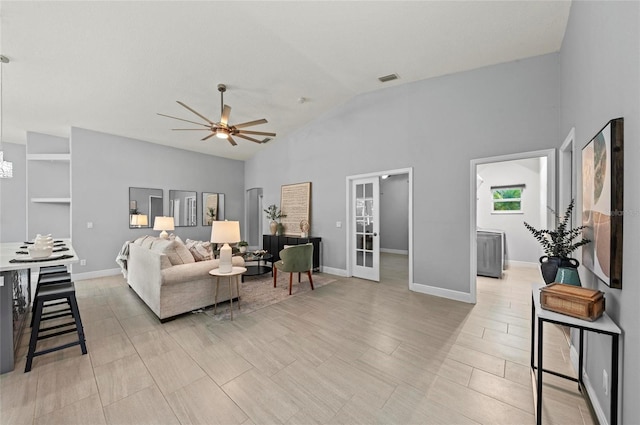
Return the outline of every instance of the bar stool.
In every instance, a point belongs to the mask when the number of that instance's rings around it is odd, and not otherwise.
[[[40,267],[39,271],[39,275],[41,276],[47,274],[64,272],[68,272],[67,266],[63,265],[55,265],[53,266],[46,266]]]
[[[78,345],[80,345],[83,355],[87,353],[83,328],[75,294],[74,282],[61,283],[42,286],[35,299],[35,312],[33,316],[33,323],[25,368],[25,373],[31,370],[32,362],[34,357]],[[46,349],[40,351],[36,351],[37,341],[73,332],[77,332],[78,340],[58,346]],[[69,305],[68,308],[56,310],[49,312],[43,313],[44,303],[48,301],[60,301]],[[71,316],[73,320],[66,323],[40,328],[41,321],[57,319],[66,316]],[[58,330],[58,331],[51,333],[46,332]]]
[[[54,284],[65,283],[71,283],[71,276],[68,272],[64,271],[57,271],[39,275],[38,281],[36,287],[34,296],[34,300],[36,299],[40,291],[41,287]],[[45,307],[49,307],[62,304],[67,304],[67,301],[61,301],[59,302],[51,303],[44,306]],[[33,327],[34,321],[35,301],[32,306],[32,315],[31,320],[30,327]]]

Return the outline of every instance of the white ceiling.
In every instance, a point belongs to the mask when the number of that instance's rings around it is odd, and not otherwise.
[[[221,111],[217,83],[226,83],[225,103],[232,107],[230,124],[264,118],[270,122],[250,129],[276,132],[278,136],[270,144],[358,94],[428,78],[557,51],[561,45],[569,13],[570,1],[296,1],[124,2],[46,2],[1,1],[0,6],[1,27],[0,52],[12,61],[2,65],[2,141],[24,144],[27,130],[68,137],[71,126],[80,127],[235,159],[247,159],[266,146],[239,139],[237,148],[219,139],[198,140],[208,133],[170,131],[191,125],[159,116],[158,112],[197,121],[201,120],[176,103],[178,99],[217,122]],[[401,79],[382,84],[377,77],[397,72]]]

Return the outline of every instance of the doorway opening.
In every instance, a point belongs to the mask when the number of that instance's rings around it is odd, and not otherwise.
[[[363,259],[365,266],[367,250],[373,253],[373,249],[366,249],[374,245],[367,245],[373,238],[377,238],[376,254],[381,255],[381,260],[375,265],[378,269],[378,277],[382,266],[382,275],[385,279],[391,276],[404,276],[410,290],[413,280],[413,168],[389,170],[349,176],[346,179],[346,275],[358,277],[355,271],[358,259]],[[378,196],[378,205],[372,205],[373,212],[378,213],[377,231],[367,227],[371,222],[364,223],[356,210],[358,202],[366,205],[366,200],[357,201],[356,182],[371,179],[375,180],[379,189]],[[369,220],[371,211],[366,211],[365,220]],[[393,267],[402,267],[394,274]],[[358,245],[358,236],[362,238],[362,243]]]
[[[484,232],[494,230],[494,234],[501,234],[502,244],[495,256],[500,256],[498,268],[502,268],[505,258],[505,246],[515,245],[520,237],[523,244],[531,246],[524,249],[525,253],[519,253],[511,259],[508,248],[506,257],[511,264],[516,264],[521,257],[526,260],[521,263],[535,263],[527,258],[534,258],[539,250],[534,238],[527,234],[523,224],[525,212],[524,202],[520,203],[521,210],[509,210],[521,200],[503,198],[500,191],[506,192],[516,188],[521,195],[527,191],[526,185],[521,181],[524,177],[508,171],[501,174],[491,169],[491,164],[516,162],[523,167],[538,168],[538,174],[542,175],[543,187],[535,184],[535,178],[529,185],[528,198],[537,201],[532,203],[535,210],[530,212],[538,217],[538,226],[546,228],[549,223],[553,223],[554,215],[552,211],[556,211],[556,154],[555,149],[544,150],[477,159],[471,160],[471,207],[470,217],[471,221],[470,232],[470,299],[473,304],[477,299],[477,279],[479,267],[478,243],[480,233],[485,237]],[[491,225],[493,219],[507,218],[509,214],[515,230],[509,243],[509,235],[491,228],[498,226]],[[487,217],[477,218],[480,210]],[[502,270],[498,270],[497,277],[502,275]],[[480,175],[481,170],[486,172],[484,177]],[[535,253],[530,253],[533,248]]]
[[[261,238],[262,232],[262,212],[263,188],[253,188],[246,190],[245,201],[246,208],[245,213],[245,234],[244,236],[249,245],[248,250],[256,250],[261,248],[262,242]]]

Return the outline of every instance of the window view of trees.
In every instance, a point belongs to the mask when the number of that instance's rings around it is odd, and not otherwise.
[[[501,189],[492,189],[493,203],[493,211],[507,211],[514,212],[521,211],[521,198],[522,188],[501,188]]]

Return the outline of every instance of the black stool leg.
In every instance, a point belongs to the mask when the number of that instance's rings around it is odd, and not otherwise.
[[[83,355],[88,353],[86,348],[84,332],[77,303],[77,300],[74,293],[68,298],[71,308],[75,322],[81,348]]]
[[[43,307],[43,301],[37,298],[36,303],[36,307],[34,315],[35,321],[34,319],[30,338],[29,347],[25,369],[25,373],[31,370],[32,363],[36,347],[37,342],[41,316]]]

